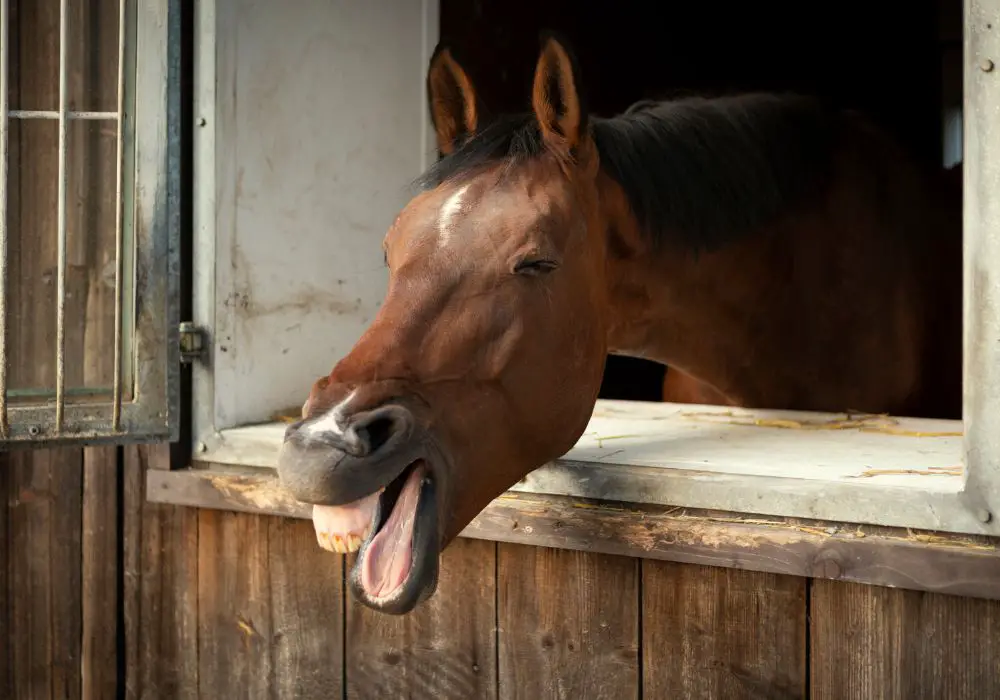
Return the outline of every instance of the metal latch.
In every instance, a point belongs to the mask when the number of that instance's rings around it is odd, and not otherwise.
[[[203,328],[199,327],[192,322],[182,322],[179,326],[179,334],[180,360],[182,364],[190,364],[194,361],[202,358],[205,352],[207,344],[206,340],[207,334]]]

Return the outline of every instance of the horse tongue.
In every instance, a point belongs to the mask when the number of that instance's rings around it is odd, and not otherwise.
[[[381,490],[349,504],[341,506],[328,506],[314,505],[312,516],[318,544],[326,550],[342,553],[357,551],[368,534]]]
[[[421,465],[412,470],[405,482],[389,517],[383,526],[372,539],[365,550],[361,573],[361,583],[366,592],[374,598],[382,598],[395,592],[406,580],[411,569],[413,536],[421,483],[424,475],[425,467]]]

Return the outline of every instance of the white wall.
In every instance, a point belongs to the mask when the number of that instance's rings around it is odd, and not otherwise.
[[[196,207],[196,320],[213,328],[214,429],[267,420],[274,411],[303,402],[312,382],[347,352],[374,315],[388,281],[379,244],[389,224],[413,194],[408,185],[434,157],[423,87],[427,63],[437,39],[437,0],[216,0],[213,11],[200,11],[196,118],[207,115],[204,134],[197,135]],[[209,401],[211,392],[196,386],[196,401]],[[195,380],[211,383],[212,375],[201,370]]]

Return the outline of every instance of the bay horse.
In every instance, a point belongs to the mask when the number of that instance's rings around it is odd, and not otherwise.
[[[736,406],[958,417],[961,403],[961,206],[939,171],[923,167],[866,118],[801,95],[756,94],[663,101],[609,119],[588,114],[576,61],[564,40],[547,34],[536,63],[529,112],[485,119],[471,79],[446,46],[438,45],[430,62],[426,85],[441,158],[418,179],[419,193],[403,208],[383,239],[389,282],[384,304],[349,353],[312,386],[299,420],[287,427],[279,460],[280,480],[295,498],[311,505],[319,543],[330,550],[359,552],[348,583],[360,603],[387,613],[405,614],[435,592],[440,552],[492,501],[528,473],[567,452],[581,436],[593,412],[608,352],[652,359],[677,369]]]
[[[669,367],[663,381],[661,398],[663,402],[674,403],[716,405],[733,405],[726,397],[710,385],[691,376],[673,367]]]

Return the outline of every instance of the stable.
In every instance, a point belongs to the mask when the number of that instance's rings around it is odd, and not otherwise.
[[[991,121],[1000,105],[1000,4],[992,0],[911,4],[902,9],[849,1],[815,19],[802,4],[654,7],[653,2],[583,8],[570,2],[453,2],[449,0],[269,3],[238,0],[94,2],[71,11],[66,0],[32,6],[4,0],[0,100],[2,121],[0,418],[7,464],[20,464],[0,486],[15,495],[47,454],[78,455],[85,478],[67,479],[91,519],[107,516],[122,558],[116,569],[133,684],[193,683],[206,696],[221,687],[343,692],[344,696],[560,697],[568,689],[585,697],[846,696],[882,693],[977,697],[999,692],[1000,602],[1000,291],[1000,135]],[[528,110],[540,30],[556,29],[571,40],[591,113],[612,117],[640,100],[757,91],[801,91],[867,114],[923,163],[962,172],[963,298],[961,418],[737,408],[663,400],[680,370],[638,358],[610,357],[589,425],[569,452],[530,473],[485,507],[443,554],[437,593],[404,618],[384,617],[353,600],[346,579],[356,556],[322,553],[307,522],[313,508],[293,498],[276,476],[281,446],[314,381],[350,352],[385,301],[389,273],[383,261],[382,238],[414,194],[414,181],[440,158],[425,82],[434,49],[446,39],[475,85],[484,115]],[[895,639],[933,614],[942,635],[896,657]],[[974,624],[988,644],[967,644],[947,666],[926,664]],[[146,630],[160,605],[171,611],[169,641],[149,642]],[[869,643],[863,653],[844,641],[859,626]],[[57,39],[58,55],[43,52],[45,31]],[[848,676],[859,663],[873,666],[862,680]],[[0,549],[18,571],[15,548]]]

